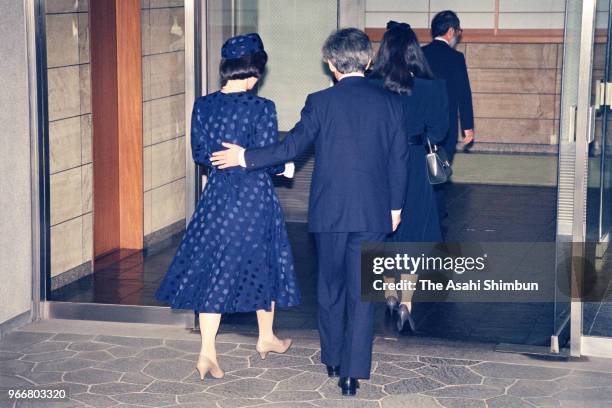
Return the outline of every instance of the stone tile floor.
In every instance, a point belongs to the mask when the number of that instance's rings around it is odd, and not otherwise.
[[[468,241],[479,242],[554,241],[556,228],[556,188],[543,187],[485,185],[452,183],[446,186],[449,216],[444,223],[447,241]],[[551,303],[444,303],[417,305],[415,312],[419,336],[443,338],[452,340],[541,345],[549,344],[554,322],[555,305]],[[162,306],[153,296],[171,260],[182,237],[181,233],[173,238],[118,261],[99,262],[95,273],[49,293],[49,300],[75,302]],[[278,327],[301,329],[317,329],[316,270],[317,261],[314,241],[304,222],[289,222],[287,226],[296,263],[296,271],[302,296],[300,306],[280,311],[276,318]],[[376,309],[376,334],[387,336],[396,335],[395,323],[385,318],[385,306],[381,303]],[[254,313],[226,314],[222,320],[227,324],[256,327],[256,319]],[[555,267],[551,264],[540,270],[540,274],[554,280]],[[295,214],[291,208],[285,208],[287,219],[305,220],[305,214]],[[593,327],[609,327],[608,321]],[[537,209],[532,203],[538,202]],[[487,319],[479,318],[486,314]]]
[[[328,379],[319,358],[318,340],[314,331],[286,331],[281,334],[294,336],[294,345],[286,355],[272,355],[262,361],[254,349],[255,336],[251,334],[221,333],[218,338],[219,361],[226,372],[225,378],[200,380],[194,368],[199,348],[198,334],[186,331],[180,335],[155,336],[154,332],[139,331],[139,325],[108,323],[89,331],[86,321],[80,333],[69,333],[60,329],[77,326],[78,322],[64,324],[47,321],[40,331],[35,323],[5,336],[0,342],[0,407],[200,407],[204,408],[263,407],[290,408],[315,407],[396,408],[405,407],[428,408],[485,408],[546,407],[579,408],[612,407],[612,359],[555,359],[494,352],[489,344],[443,342],[421,338],[403,339],[376,338],[372,378],[363,382],[356,398],[342,397],[334,379]],[[8,401],[7,389],[62,388],[68,390],[69,399],[62,401]],[[121,331],[130,335],[115,335]]]

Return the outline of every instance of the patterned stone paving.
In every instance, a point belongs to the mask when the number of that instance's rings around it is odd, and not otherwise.
[[[300,347],[300,339],[286,355],[273,355],[261,361],[252,344],[242,343],[239,335],[233,336],[236,342],[218,342],[219,362],[226,372],[225,378],[200,380],[194,368],[199,348],[199,341],[18,331],[8,334],[0,342],[0,407],[182,407],[219,408],[252,407],[301,408],[309,407],[384,408],[414,407],[419,408],[527,408],[540,407],[583,408],[612,407],[612,374],[563,368],[403,354],[375,353],[371,380],[362,382],[357,398],[341,397],[335,380],[327,378],[316,347]],[[6,389],[68,389],[70,399],[56,402],[22,401],[8,401]],[[314,341],[303,341],[303,345],[313,346]]]

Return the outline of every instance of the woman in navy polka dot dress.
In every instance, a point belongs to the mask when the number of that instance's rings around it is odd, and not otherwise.
[[[224,375],[216,360],[215,339],[222,313],[257,311],[259,336],[256,348],[263,359],[270,352],[283,353],[291,346],[291,339],[280,340],[274,335],[272,327],[275,307],[289,307],[299,304],[299,292],[294,271],[294,262],[280,204],[274,190],[270,175],[282,173],[292,177],[293,163],[250,173],[240,168],[224,170],[213,168],[201,198],[171,265],[156,294],[158,299],[167,303],[173,308],[194,310],[199,313],[202,336],[202,347],[197,366],[202,380],[207,372],[218,379]],[[193,158],[196,163],[210,166],[210,153],[221,149],[223,141],[248,146],[264,146],[278,141],[277,117],[274,102],[248,93],[263,73],[267,58],[261,40],[256,33],[231,38],[223,45],[220,72],[223,85],[222,90],[197,99],[192,114],[191,143]]]

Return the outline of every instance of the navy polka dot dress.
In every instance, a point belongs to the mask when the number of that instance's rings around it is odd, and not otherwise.
[[[212,313],[245,312],[262,309],[269,310],[274,300],[277,307],[290,307],[299,304],[299,293],[295,276],[293,259],[281,207],[269,175],[283,172],[284,166],[256,171],[247,171],[241,168],[221,170],[213,168],[204,191],[173,260],[156,294],[158,300],[168,303],[173,308]],[[221,143],[226,141],[247,147],[264,146],[278,141],[276,110],[273,102],[244,92],[226,94],[217,92],[198,99],[195,103],[192,116],[191,143],[194,162],[210,166],[210,153],[223,149]]]

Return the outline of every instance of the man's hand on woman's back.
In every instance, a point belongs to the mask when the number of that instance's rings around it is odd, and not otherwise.
[[[226,148],[226,150],[218,151],[213,153],[211,157],[211,164],[216,167],[220,169],[224,169],[243,165],[242,164],[240,158],[240,157],[244,155],[244,148],[238,145],[229,143],[222,143],[222,146]]]

